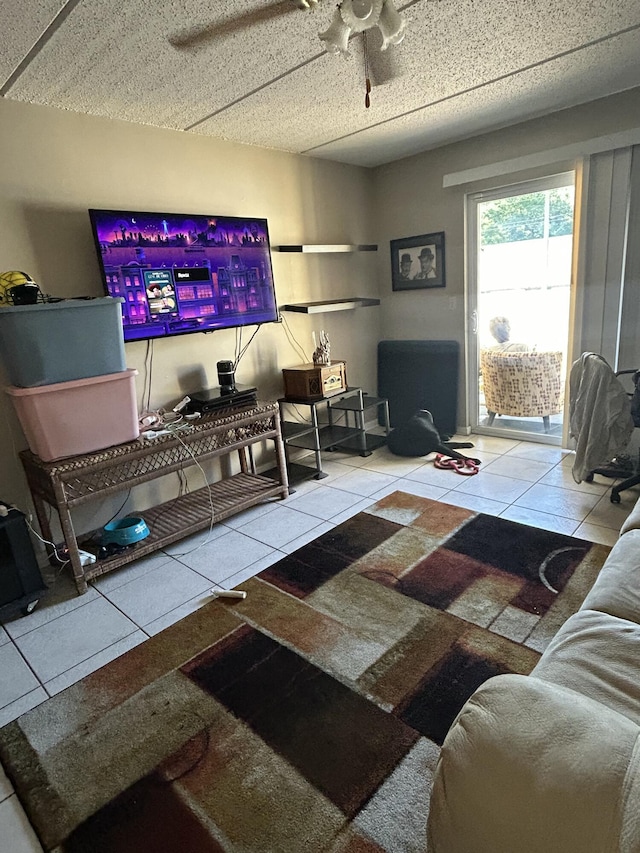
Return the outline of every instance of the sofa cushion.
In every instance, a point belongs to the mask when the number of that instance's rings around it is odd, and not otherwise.
[[[640,730],[630,719],[580,694],[530,676],[504,675],[488,679],[465,704],[445,739],[436,774],[430,808],[428,834],[430,853],[607,853],[640,850],[640,830],[637,817],[637,780],[640,774],[638,741]]]
[[[605,613],[591,610],[580,610],[567,620],[548,646],[532,673],[537,678],[568,688],[603,704],[640,725],[640,625]]]
[[[583,602],[581,609],[597,610],[627,620],[640,623],[640,530],[632,529],[617,541],[598,576],[595,583]]]

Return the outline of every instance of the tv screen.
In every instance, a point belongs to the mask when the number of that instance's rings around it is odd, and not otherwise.
[[[123,298],[122,311],[125,342],[271,322],[278,318],[267,224],[266,219],[237,217],[140,212],[90,209],[89,213],[105,290],[108,295]]]

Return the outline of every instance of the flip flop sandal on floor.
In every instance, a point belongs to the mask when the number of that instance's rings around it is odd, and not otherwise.
[[[471,458],[459,459],[445,456],[442,454],[436,454],[434,461],[434,467],[445,470],[454,470],[461,475],[470,476],[479,473],[480,460]]]
[[[436,454],[434,461],[434,466],[437,468],[446,470],[447,469],[454,469],[455,467],[453,463],[459,461],[441,454]]]
[[[459,474],[467,476],[471,476],[479,473],[479,464],[476,464],[475,460],[468,458],[465,461],[461,460],[453,459],[453,469]]]

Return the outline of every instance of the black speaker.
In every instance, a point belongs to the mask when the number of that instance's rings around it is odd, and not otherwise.
[[[229,360],[223,360],[216,363],[217,364],[218,379],[221,391],[227,393],[235,390],[235,375],[234,362]]]
[[[30,613],[37,604],[40,596],[46,590],[29,535],[25,517],[23,513],[0,500],[0,512],[7,513],[0,515],[0,616],[7,616],[20,610],[25,614]]]

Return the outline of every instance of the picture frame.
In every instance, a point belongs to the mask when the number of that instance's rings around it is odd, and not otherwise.
[[[445,263],[445,235],[443,231],[429,234],[410,237],[390,241],[392,277],[392,291],[411,290],[429,288],[440,288],[446,286]]]

